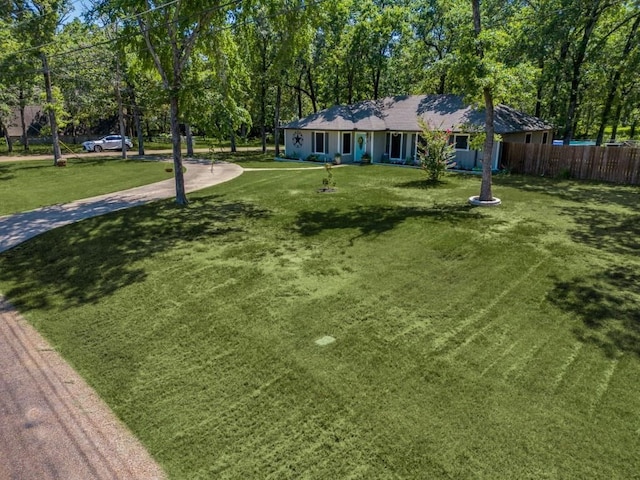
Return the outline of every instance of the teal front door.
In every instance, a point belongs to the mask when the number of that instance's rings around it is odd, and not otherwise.
[[[366,151],[367,147],[367,137],[366,133],[357,132],[355,135],[355,143],[354,162],[361,162],[362,156]]]

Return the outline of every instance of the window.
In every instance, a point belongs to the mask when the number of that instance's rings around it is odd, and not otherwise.
[[[530,143],[531,143],[532,136],[531,133],[526,133],[525,138],[525,143],[529,144]]]
[[[314,132],[313,138],[314,140],[313,153],[326,153],[326,144],[325,146],[326,138],[326,132]]]
[[[544,132],[543,135],[542,144],[547,144],[548,140],[548,132]]]
[[[385,153],[388,154],[390,159],[402,159],[402,154],[403,134],[398,132],[394,132],[392,133],[387,133],[386,138],[386,146]]]
[[[350,132],[346,132],[342,134],[342,154],[347,155],[351,154],[351,134]]]
[[[469,135],[461,135],[455,134],[457,135],[449,135],[449,144],[454,146],[456,150],[469,150]]]

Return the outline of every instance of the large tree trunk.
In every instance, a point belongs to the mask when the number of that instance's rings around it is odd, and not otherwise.
[[[555,119],[558,109],[558,95],[560,88],[560,84],[563,80],[563,67],[568,55],[570,43],[566,41],[561,45],[559,59],[557,63],[558,66],[556,72],[552,90],[550,97],[551,100],[549,110],[549,116],[551,119]]]
[[[445,93],[446,79],[446,73],[442,73],[439,77],[439,83],[437,89],[437,93],[439,94],[443,94]]]
[[[237,151],[236,140],[236,136],[232,126],[230,138],[230,149],[232,153],[235,153]]]
[[[381,70],[380,68],[376,68],[374,73],[373,74],[373,100],[377,100],[379,96],[379,88],[380,84]]]
[[[543,84],[544,82],[541,74],[541,78],[538,83],[536,90],[536,97],[535,110],[534,115],[537,117],[541,117],[542,113],[542,104]],[[544,69],[544,59],[540,58],[538,62],[538,67],[542,73]]]
[[[280,84],[277,85],[276,96],[275,112],[274,121],[274,134],[275,154],[276,158],[280,156],[280,113],[282,94],[282,89]]]
[[[25,105],[24,92],[22,88],[20,89],[19,106],[20,117],[21,127],[23,148],[25,151],[29,151],[29,146],[27,130],[25,118]]]
[[[303,109],[302,106],[302,82],[303,72],[301,72],[298,77],[296,92],[297,93],[296,97],[297,105],[298,118],[302,118]]]
[[[114,88],[118,107],[118,114],[119,132],[121,136],[121,156],[123,159],[127,159],[126,130],[124,120],[124,115],[122,97],[120,87],[120,72],[119,59],[116,59],[116,80]]]
[[[261,141],[262,153],[266,153],[267,148],[266,133],[266,86],[264,80],[261,82],[260,93],[261,101],[260,108],[260,123]]]
[[[617,131],[621,116],[622,108],[622,103],[620,102],[617,106],[615,111],[613,120],[612,125],[612,130],[611,139],[615,141],[617,138]]]
[[[135,92],[131,86],[129,86],[130,90],[130,96],[132,103],[133,107],[133,111],[134,121],[136,133],[138,144],[138,155],[142,156],[145,154],[144,145],[144,133],[142,127],[140,107],[137,103]]]
[[[586,58],[586,53],[588,44],[600,16],[604,10],[600,5],[600,0],[596,0],[585,25],[583,35],[573,59],[572,66],[572,73],[570,95],[564,134],[563,143],[568,146],[573,138],[575,118],[578,106],[578,97],[582,81],[582,67]]]
[[[2,124],[0,122],[0,131],[5,138],[6,143],[7,145],[8,153],[12,153],[13,151],[13,143],[11,138],[9,135],[8,129]]]
[[[621,55],[621,60],[618,65],[611,81],[609,84],[609,89],[601,117],[600,124],[596,140],[596,145],[601,145],[604,135],[604,131],[610,118],[610,115],[618,89],[623,71],[625,70],[627,57],[636,44],[634,40],[639,27],[640,27],[640,16],[638,16],[631,28]]]
[[[183,206],[188,204],[185,190],[183,170],[181,150],[181,138],[179,124],[179,105],[177,89],[171,89],[170,98],[170,118],[172,138],[172,145],[174,165],[174,174],[176,189],[176,203]]]
[[[309,95],[312,103],[313,113],[317,113],[318,109],[317,104],[317,98],[316,94],[314,81],[312,75],[311,68],[310,65],[307,69],[307,79],[309,87]]]
[[[489,201],[493,200],[492,191],[492,158],[494,139],[494,109],[492,93],[490,88],[485,88],[483,92],[485,103],[485,130],[486,136],[483,148],[483,157],[482,176],[480,197],[480,201]]]
[[[46,100],[49,105],[49,118],[52,136],[54,160],[54,165],[56,165],[62,156],[61,154],[58,133],[58,129],[55,111],[53,107],[54,102],[49,68],[46,54],[42,53],[41,56],[45,84]]]
[[[264,38],[261,47],[261,66],[262,68],[260,82],[260,125],[261,139],[262,153],[266,153],[267,146],[266,131],[266,106],[267,84],[267,71],[268,67],[267,62],[267,42]]]
[[[492,92],[489,87],[483,87],[483,93],[485,104],[485,140],[483,148],[483,159],[481,189],[479,199],[481,201],[487,202],[493,200],[492,191],[492,157],[494,138],[494,108]],[[474,29],[476,38],[480,37],[481,31],[481,21],[479,0],[472,0]],[[481,46],[477,46],[477,52],[478,58],[483,59],[484,53]]]
[[[193,138],[191,127],[189,123],[186,123],[185,126],[186,143],[187,147],[187,157],[193,157],[194,155]]]
[[[604,136],[604,132],[608,122],[609,122],[610,115],[614,102],[617,91],[619,79],[620,79],[619,71],[617,71],[610,85],[609,91],[606,99],[601,118],[596,138],[596,146],[600,146],[602,144]]]

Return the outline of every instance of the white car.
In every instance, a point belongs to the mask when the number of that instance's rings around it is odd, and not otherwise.
[[[120,150],[122,146],[122,137],[119,135],[109,135],[98,140],[83,142],[82,146],[84,151],[93,152],[100,152],[104,150]],[[129,137],[125,137],[125,144],[127,149],[134,147]]]

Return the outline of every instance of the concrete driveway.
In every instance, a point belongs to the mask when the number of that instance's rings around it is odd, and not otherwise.
[[[166,476],[140,443],[87,384],[6,300],[0,295],[0,479],[23,480],[75,480],[104,479],[141,480],[162,479]],[[150,185],[0,218],[0,251],[5,251],[26,240],[48,230],[87,218],[161,199],[175,196],[174,179]],[[209,163],[186,160],[185,189],[190,192],[230,180],[242,174],[242,168],[232,164],[217,164],[212,167]]]

